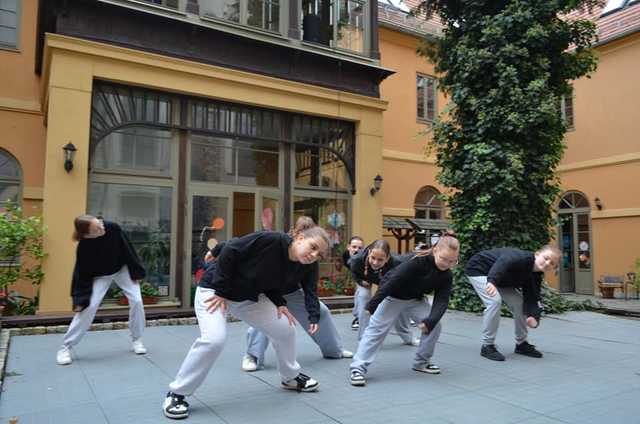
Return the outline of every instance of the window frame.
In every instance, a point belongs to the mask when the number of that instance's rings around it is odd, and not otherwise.
[[[16,40],[15,45],[7,43],[0,39],[0,50],[20,51],[21,31],[22,5],[20,0],[15,0],[16,6],[16,28],[15,26]]]
[[[340,0],[322,0],[332,2],[330,13],[332,17],[331,21],[332,31],[331,39],[329,45],[319,42],[304,40],[304,28],[301,26],[304,18],[303,0],[289,0],[298,2],[299,17],[300,23],[300,35],[302,43],[344,53],[354,55],[358,57],[362,56],[369,57],[371,52],[371,31],[370,0],[346,0],[349,1],[357,1],[363,3],[363,50],[362,52],[341,47],[338,46],[339,24],[340,4]]]
[[[14,178],[0,175],[0,182],[5,183],[18,185],[18,189],[16,203],[18,206],[22,206],[23,196],[23,173],[22,168],[19,162],[16,157],[7,150],[0,147],[0,154],[5,154],[8,158],[13,160],[16,163],[19,175],[19,176]],[[0,209],[4,208],[3,207],[3,203],[0,199]]]
[[[571,85],[570,92],[568,95],[563,95],[560,100],[560,112],[562,120],[566,127],[567,131],[572,131],[576,129],[575,120],[575,91]],[[570,109],[570,125],[567,117],[569,115],[566,111]],[[570,98],[570,106],[567,105],[567,98]]]
[[[295,0],[277,0],[279,4],[279,26],[277,30],[272,30],[248,24],[248,2],[251,0],[236,0],[240,4],[239,17],[239,21],[238,22],[209,14],[204,14],[202,10],[200,11],[200,18],[201,20],[213,22],[253,31],[271,35],[277,35],[285,37],[288,30],[289,6],[289,1],[297,1]],[[274,0],[260,0],[264,2]],[[199,6],[202,9],[202,5]]]
[[[430,124],[435,122],[437,118],[438,112],[437,90],[438,90],[437,78],[435,76],[418,72],[416,75],[416,91],[415,89],[416,97],[416,118],[418,122],[423,123],[428,123]],[[432,119],[427,116],[428,104],[428,92],[426,84],[424,88],[423,110],[424,116],[420,116],[418,111],[419,97],[419,79],[422,79],[426,81],[432,81],[433,87],[433,97],[432,101],[433,105],[433,115]]]
[[[415,218],[422,219],[441,220],[445,220],[446,211],[446,207],[443,200],[438,198],[437,200],[441,202],[440,206],[433,206],[433,200],[437,197],[441,195],[441,192],[434,187],[429,185],[427,185],[420,188],[416,194],[414,198],[414,214]],[[431,190],[435,193],[427,203],[417,203],[416,199],[421,192]],[[429,215],[430,211],[436,211],[440,214],[440,218],[431,218]],[[422,218],[417,217],[418,211],[423,211],[426,217]]]

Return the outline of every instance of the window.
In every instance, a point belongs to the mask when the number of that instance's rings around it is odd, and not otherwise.
[[[564,195],[560,201],[559,206],[560,209],[589,208],[589,204],[588,200],[582,194],[575,192],[571,192]]]
[[[438,220],[444,219],[444,203],[440,197],[439,191],[430,186],[425,186],[419,190],[415,198],[414,204],[415,210],[415,218]]]
[[[369,3],[365,0],[302,0],[302,14],[303,40],[317,43],[362,54],[366,53],[366,45],[367,33],[369,26],[367,9]]]
[[[16,159],[6,151],[0,149],[0,208],[8,201],[19,203],[21,190],[21,169]]]
[[[606,4],[601,13],[601,15],[603,15],[614,11],[622,8],[627,1],[628,0],[608,0]]]
[[[436,115],[436,78],[428,76],[417,75],[416,85],[417,87],[417,117],[419,120],[432,122],[435,121]]]
[[[17,48],[18,46],[18,25],[19,19],[18,0],[0,0],[0,47]]]
[[[280,32],[281,13],[285,8],[281,7],[281,0],[200,0],[200,10],[202,15],[225,20],[273,32]]]
[[[226,138],[214,137],[191,134],[191,181],[213,182],[258,186],[279,187],[279,149],[277,145],[267,143],[247,142]]]
[[[92,143],[90,157],[91,168],[88,207],[88,213],[101,216],[110,221],[117,222],[128,235],[147,270],[146,281],[157,287],[161,296],[168,296],[171,274],[171,236],[174,181],[172,170],[172,147],[177,141],[176,131],[138,125],[121,128]],[[102,92],[95,90],[92,120],[92,127],[101,119],[100,114],[103,109],[95,99],[102,99],[112,106],[111,112],[125,117],[130,115],[134,107],[140,106],[139,114],[151,112],[160,122],[167,121],[161,102],[134,102],[135,95],[118,97],[106,95]],[[103,116],[112,116],[109,112]],[[143,110],[145,105],[150,110]]]
[[[145,173],[169,176],[171,172],[170,168],[171,158],[171,140],[173,136],[171,131],[157,129],[146,127],[129,127],[112,132],[95,145],[93,153],[93,169],[97,171],[125,173]]]
[[[179,5],[179,0],[141,0],[144,1],[161,6],[167,7],[175,9],[178,9]]]
[[[574,110],[573,103],[574,105],[573,94],[573,89],[572,87],[569,94],[562,96],[560,103],[560,109],[562,118],[565,125],[567,129],[574,129]]]

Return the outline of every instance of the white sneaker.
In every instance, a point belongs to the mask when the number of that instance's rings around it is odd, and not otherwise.
[[[353,352],[347,350],[343,350],[342,353],[342,358],[347,358],[345,359],[352,358],[353,358],[354,355]]]
[[[420,337],[416,337],[418,338],[413,338],[410,340],[404,340],[403,343],[404,345],[411,346],[416,346],[416,347],[420,345]]]
[[[142,341],[142,337],[137,339],[133,340],[132,345],[133,350],[135,354],[142,355],[147,353],[147,350],[144,345]]]
[[[250,355],[245,355],[242,360],[242,370],[246,372],[251,372],[256,371],[258,367],[256,358]]]
[[[413,366],[412,369],[416,371],[431,374],[440,374],[441,372],[440,368],[436,365],[430,362],[426,362],[428,363]]]
[[[71,351],[70,351],[69,347],[65,346],[63,346],[57,351],[56,361],[58,365],[67,365],[72,363]]]

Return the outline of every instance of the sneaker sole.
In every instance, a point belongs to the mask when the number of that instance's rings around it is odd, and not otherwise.
[[[441,374],[441,369],[435,370],[411,368],[415,371],[428,374],[434,375]]]
[[[515,352],[513,353],[517,354],[533,358],[538,359],[542,358],[544,356],[542,355],[538,355],[540,356],[535,355],[531,355],[526,353],[519,352]]]
[[[163,409],[163,414],[164,412],[165,417],[172,419],[176,419],[176,420],[188,418],[189,414],[188,412],[183,414],[177,415],[179,414],[171,414],[167,412],[167,411]]]
[[[366,385],[366,381],[365,380],[357,381],[351,380],[351,385],[357,387],[362,387]]]
[[[282,388],[286,390],[289,390],[301,392],[313,392],[318,390],[319,384],[314,385],[316,386],[306,388],[288,387],[290,386],[281,385]]]
[[[488,359],[493,361],[497,361],[502,362],[500,361],[505,361],[505,358],[494,358],[482,353],[481,352],[481,356]]]
[[[69,365],[73,362],[72,361],[66,362],[60,362],[56,361],[57,365],[64,366]]]

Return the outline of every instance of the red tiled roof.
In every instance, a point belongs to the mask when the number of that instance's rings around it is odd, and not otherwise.
[[[640,30],[640,1],[636,0],[632,3],[628,2],[624,7],[601,16],[604,5],[598,6],[591,10],[575,11],[568,15],[566,19],[589,19],[596,22],[599,40],[597,44],[602,44],[617,38],[629,32]],[[439,18],[435,16],[428,20],[410,16],[405,12],[379,0],[379,21],[382,25],[421,35],[441,35],[443,26]],[[403,4],[413,10],[422,0],[404,0]]]
[[[617,38],[629,32],[640,30],[640,1],[636,1],[631,4],[628,4],[624,7],[601,16],[605,5],[598,6],[590,11],[586,10],[573,12],[566,17],[569,19],[588,19],[596,22],[597,28],[597,34],[599,39],[598,44],[602,44]]]
[[[383,26],[388,26],[404,32],[414,33],[418,35],[433,35],[437,36],[441,35],[443,26],[439,17],[435,16],[427,20],[423,18],[413,16],[381,0],[378,3],[378,21]],[[418,0],[404,0],[403,4],[412,10],[416,6],[421,2]]]

